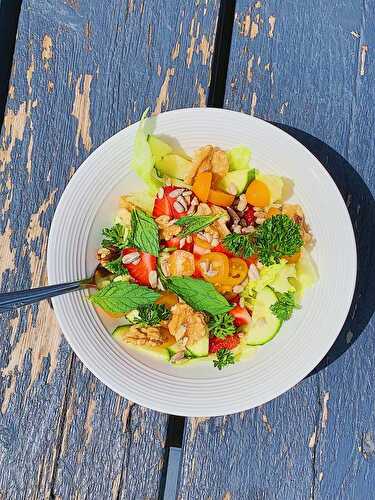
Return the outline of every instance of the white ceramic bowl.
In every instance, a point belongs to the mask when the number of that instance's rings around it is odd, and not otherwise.
[[[243,114],[226,110],[193,108],[173,111],[158,115],[154,133],[174,137],[188,153],[205,144],[215,144],[226,150],[243,143],[251,148],[253,165],[263,171],[283,176],[294,181],[294,200],[302,205],[316,240],[313,256],[319,271],[319,283],[305,295],[302,306],[283,327],[274,340],[257,350],[254,356],[219,372],[210,362],[197,362],[185,367],[171,366],[152,356],[141,354],[130,346],[125,350],[110,337],[111,323],[99,316],[81,291],[53,299],[54,310],[63,333],[82,362],[106,385],[121,395],[137,403],[163,412],[191,416],[207,416],[229,414],[258,406],[283,393],[305,377],[327,353],[343,326],[353,297],[356,275],[356,246],[350,218],[343,200],[333,180],[315,157],[292,137],[266,122]],[[51,227],[48,250],[48,274],[50,284],[79,279],[90,275],[96,266],[95,253],[101,239],[101,228],[112,223],[117,209],[119,194],[142,189],[142,184],[129,169],[137,123],[115,135],[98,148],[82,165],[73,177],[62,196]]]

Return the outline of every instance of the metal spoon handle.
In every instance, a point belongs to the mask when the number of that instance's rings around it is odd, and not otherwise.
[[[41,300],[67,293],[80,289],[84,283],[81,281],[66,283],[25,290],[21,290],[7,293],[0,293],[0,312],[10,311],[29,304],[37,302]]]

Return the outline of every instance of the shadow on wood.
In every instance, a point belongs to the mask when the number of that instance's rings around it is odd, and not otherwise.
[[[0,74],[0,124],[2,124],[3,120],[8,91],[8,87],[12,63],[19,16],[22,0],[0,0]]]
[[[315,374],[332,363],[346,351],[358,338],[369,322],[375,309],[375,281],[372,274],[375,264],[375,234],[373,230],[375,218],[375,201],[369,188],[360,176],[347,160],[324,142],[301,130],[278,123],[273,123],[292,136],[305,146],[322,164],[334,180],[344,199],[348,209],[354,229],[357,247],[357,258],[358,266],[356,287],[351,307],[344,325],[334,344],[326,356],[308,376]]]

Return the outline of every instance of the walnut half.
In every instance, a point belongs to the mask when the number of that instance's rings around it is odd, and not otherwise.
[[[130,327],[130,328],[124,340],[127,342],[137,345],[147,345],[153,347],[163,344],[166,340],[165,335],[162,329],[155,327],[139,327],[134,325]]]

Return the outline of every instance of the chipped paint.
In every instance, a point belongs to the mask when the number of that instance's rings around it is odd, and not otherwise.
[[[28,147],[27,152],[27,159],[26,168],[29,175],[29,178],[31,174],[32,162],[32,154],[34,141],[33,136],[33,134],[31,133]]]
[[[159,95],[156,101],[156,105],[153,114],[158,114],[162,111],[163,107],[165,110],[168,106],[169,101],[169,97],[168,93],[170,80],[172,76],[174,76],[175,72],[175,68],[168,68],[166,72],[165,78],[160,90]]]
[[[375,448],[374,435],[372,431],[368,431],[363,433],[362,438],[361,452],[365,459],[367,459],[375,454]]]
[[[173,49],[172,48],[171,57],[172,61],[176,60],[179,55],[180,49],[180,43],[181,42],[177,41]]]
[[[289,103],[288,102],[287,100],[286,102],[282,103],[280,110],[280,114],[283,115],[284,115],[285,112],[287,108]]]
[[[0,277],[6,270],[11,271],[15,268],[14,256],[14,252],[11,245],[11,240],[12,232],[9,219],[8,219],[6,227],[4,232],[1,237],[1,241],[0,264]]]
[[[242,23],[242,28],[240,34],[246,37],[249,36],[251,24],[251,19],[250,15],[245,15],[244,19]]]
[[[205,36],[206,35],[203,35],[199,46],[199,51],[201,52],[202,56],[202,63],[203,65],[207,65],[210,55],[211,54],[213,49],[210,46],[209,42]]]
[[[224,500],[231,500],[232,496],[231,498],[231,494],[230,491],[228,491],[224,494],[223,499]]]
[[[266,414],[262,414],[261,418],[262,422],[264,425],[266,431],[268,432],[272,432],[272,428],[269,422],[268,418]]]
[[[271,15],[268,19],[269,25],[269,29],[268,36],[269,38],[273,38],[274,34],[276,18],[275,16]]]
[[[256,2],[254,7],[257,8],[261,8],[262,5],[260,1],[258,1]]]
[[[253,117],[255,113],[256,103],[257,105],[257,96],[256,92],[253,92],[252,95],[251,104],[250,113]]]
[[[322,481],[323,479],[323,472],[320,472],[319,475],[319,481]]]
[[[26,78],[28,86],[28,94],[31,95],[32,91],[32,80],[33,74],[35,70],[35,65],[34,56],[32,52],[31,54],[31,61],[30,65],[27,70],[26,74]]]
[[[358,32],[352,31],[351,32],[351,36],[352,34],[353,38],[358,38],[356,39],[360,38],[360,34]]]
[[[206,107],[206,95],[205,88],[198,82],[197,88],[198,96],[198,102],[200,107]]]
[[[8,91],[8,95],[10,99],[14,99],[15,97],[15,89],[14,85],[10,85]]]
[[[190,430],[190,434],[189,439],[192,441],[194,441],[197,431],[200,425],[210,419],[208,418],[210,417],[196,417],[190,419],[190,425],[191,429]]]
[[[93,76],[90,74],[85,74],[83,80],[83,87],[82,94],[80,89],[82,77],[82,75],[80,75],[77,81],[75,89],[75,97],[72,110],[71,115],[77,119],[77,128],[75,142],[77,157],[79,152],[79,140],[81,140],[86,151],[89,152],[92,148],[92,142],[90,134],[91,121],[90,114],[90,96],[91,84]]]
[[[366,59],[368,51],[368,45],[362,45],[360,51],[360,67],[359,71],[361,76],[364,76],[365,74],[365,69]]]
[[[72,81],[72,71],[69,70],[68,72],[68,76],[67,81],[68,81],[68,85],[70,88]]]
[[[314,432],[312,434],[309,439],[308,446],[310,449],[315,447],[317,440],[317,429],[315,428]]]
[[[259,14],[258,13],[255,17],[255,18],[256,19],[251,21],[250,32],[250,39],[255,39],[259,33],[260,27],[260,23],[261,19]]]
[[[254,56],[253,54],[249,60],[248,59],[247,70],[247,79],[249,83],[252,81],[253,77],[253,68]]]
[[[161,66],[158,62],[157,67],[157,73],[160,78],[161,75]]]
[[[54,83],[52,81],[48,81],[47,85],[47,89],[48,93],[52,93],[54,89]]]
[[[129,418],[130,418],[131,410],[134,404],[133,402],[128,400],[125,408],[122,415],[122,432],[126,432],[128,424]]]
[[[116,500],[120,497],[119,492],[122,474],[120,471],[115,477],[112,484],[111,493],[112,500]]]
[[[17,141],[23,141],[24,132],[28,115],[26,104],[25,100],[20,105],[17,111],[8,108],[5,113],[3,125],[3,132],[2,143],[0,147],[0,170],[1,172],[4,168],[11,160],[12,151]]]
[[[349,330],[346,335],[346,343],[349,344],[351,343],[354,335],[352,331]]]
[[[266,71],[270,71],[270,64],[272,63],[267,63],[266,65],[265,63],[264,70]]]
[[[323,429],[327,427],[328,417],[328,402],[330,398],[330,394],[329,392],[325,392],[323,396],[322,407],[322,421],[321,425]]]
[[[193,56],[194,52],[195,46],[196,41],[199,35],[200,28],[200,24],[198,22],[195,29],[195,24],[196,20],[193,18],[191,22],[190,31],[190,43],[187,49],[186,63],[188,68],[191,66]]]
[[[3,401],[1,407],[1,412],[3,415],[7,412],[9,405],[11,397],[15,392],[16,381],[16,377],[11,377],[9,385],[5,387],[5,389],[3,393]]]
[[[86,417],[84,425],[85,443],[85,446],[88,446],[91,440],[93,429],[93,419],[96,407],[96,402],[94,399],[90,399],[87,410]]]
[[[52,59],[53,55],[53,47],[52,38],[48,35],[47,34],[43,37],[42,46],[42,60],[45,70],[49,70],[49,61]]]
[[[70,431],[73,421],[75,414],[75,410],[76,410],[75,406],[77,395],[75,387],[73,385],[72,389],[71,396],[69,400],[64,423],[62,440],[60,456],[64,456],[66,453],[68,448]]]

